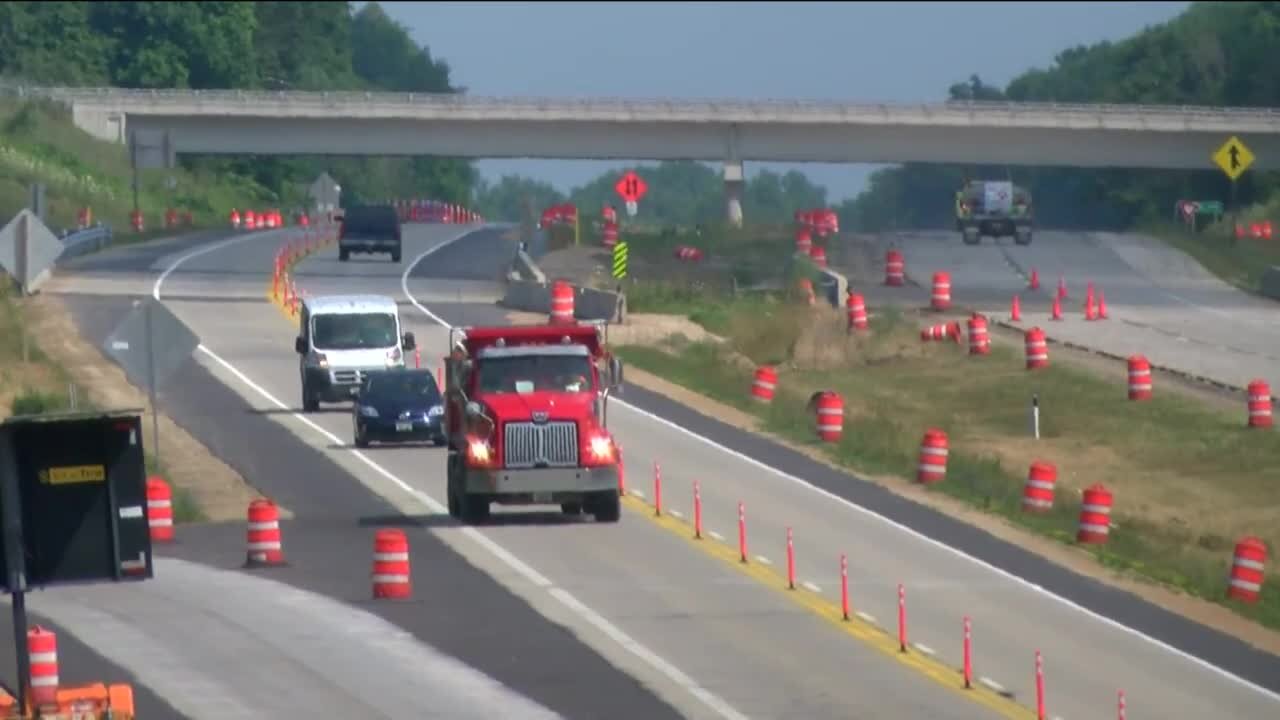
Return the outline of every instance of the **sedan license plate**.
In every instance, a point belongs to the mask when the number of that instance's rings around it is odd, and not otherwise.
[[[533,504],[553,504],[553,493],[540,492],[542,493],[533,493]]]
[[[413,425],[411,421],[396,421],[396,432],[409,432],[413,430]]]

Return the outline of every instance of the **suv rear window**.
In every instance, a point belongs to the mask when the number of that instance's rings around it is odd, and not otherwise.
[[[396,234],[399,228],[399,219],[394,208],[387,206],[364,206],[350,208],[346,210],[343,222],[344,232],[351,234],[359,233],[388,236]]]

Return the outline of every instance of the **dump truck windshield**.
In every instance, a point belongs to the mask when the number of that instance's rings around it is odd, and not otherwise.
[[[485,358],[478,366],[478,388],[481,393],[584,392],[593,390],[590,360],[587,356],[543,355],[511,355],[513,356]]]

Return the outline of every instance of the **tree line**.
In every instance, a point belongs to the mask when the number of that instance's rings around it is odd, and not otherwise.
[[[406,28],[388,17],[380,4],[371,1],[355,12],[347,2],[102,2],[0,2],[0,79],[11,84],[153,88],[368,91],[451,93],[463,91],[451,83],[449,65],[413,40]],[[183,157],[184,164],[252,178],[280,195],[281,202],[301,202],[305,187],[322,171],[328,171],[343,187],[344,204],[413,193],[466,203],[477,175],[469,162],[442,158],[387,158],[242,156],[234,157]]]
[[[633,169],[646,180],[648,192],[640,202],[640,213],[646,221],[664,225],[718,224],[724,221],[726,213],[723,178],[719,167],[693,161],[666,161],[655,164],[642,164]],[[565,194],[547,182],[515,175],[505,176],[495,183],[479,182],[476,194],[477,207],[488,217],[519,219],[527,200],[537,213],[554,203],[573,202],[582,213],[598,214],[605,205],[613,205],[622,214],[624,205],[614,188],[624,170],[611,170]],[[764,170],[746,180],[742,200],[744,216],[752,223],[783,224],[790,222],[796,210],[827,206],[827,190],[795,170],[784,174]]]
[[[1280,2],[1197,2],[1170,22],[1148,28],[1127,40],[1071,48],[1058,54],[1051,68],[1026,71],[1003,88],[984,84],[977,75],[948,89],[950,99],[1273,107],[1280,104],[1280,65],[1273,60],[1280,43]],[[867,190],[838,208],[844,225],[868,230],[949,226],[953,219],[954,192],[965,178],[1010,178],[1032,192],[1039,223],[1066,228],[1117,229],[1171,216],[1176,200],[1228,200],[1229,184],[1223,173],[1208,163],[1213,148],[1205,148],[1205,170],[1168,171],[1116,169],[968,167],[932,164],[909,164],[873,173]],[[1280,174],[1247,172],[1237,186],[1241,204],[1267,200],[1280,186]]]

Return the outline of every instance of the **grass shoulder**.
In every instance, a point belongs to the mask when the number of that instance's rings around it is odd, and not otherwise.
[[[1280,509],[1274,487],[1280,479],[1280,446],[1245,428],[1240,416],[1173,393],[1161,393],[1149,402],[1127,402],[1123,372],[1112,378],[1060,364],[1029,373],[1020,354],[1010,347],[993,347],[990,356],[969,356],[966,348],[948,343],[921,343],[916,319],[890,310],[873,318],[871,332],[864,337],[846,335],[843,317],[830,310],[800,306],[764,293],[747,299],[705,296],[680,299],[692,317],[696,312],[724,342],[671,341],[620,347],[620,354],[636,367],[757,418],[762,429],[858,473],[913,486],[919,444],[926,429],[936,427],[948,432],[951,450],[945,481],[926,488],[1074,549],[1099,566],[1219,604],[1271,628],[1280,628],[1280,576],[1270,573],[1262,601],[1250,607],[1226,600],[1225,584],[1234,542],[1245,535],[1259,536],[1274,550],[1280,542],[1280,529],[1271,521]],[[1104,546],[1076,546],[1074,542],[1083,489],[1097,483],[1105,485],[1116,496],[1111,537]],[[1023,513],[1022,490],[1031,461],[1052,461],[1058,470],[1055,506],[1049,513]],[[808,401],[819,389],[839,392],[845,404],[844,433],[839,443],[819,443]],[[748,399],[753,369],[767,362],[778,369],[779,389],[772,404],[762,405]],[[1038,396],[1042,410],[1041,439],[1030,437],[1028,415],[1031,396]],[[669,307],[665,296],[655,290],[651,302],[640,292],[637,312]]]

